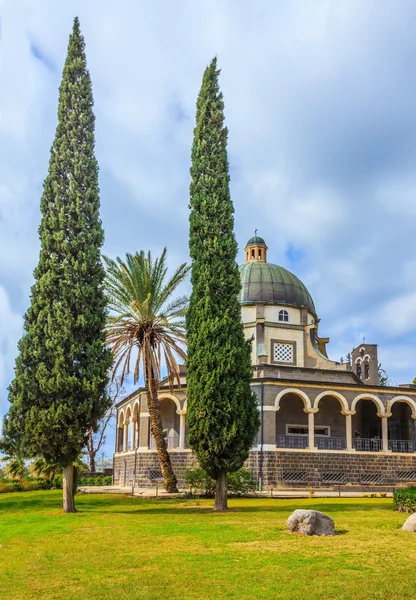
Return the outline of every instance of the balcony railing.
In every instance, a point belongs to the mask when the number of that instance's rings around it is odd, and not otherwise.
[[[283,448],[296,449],[304,449],[309,447],[309,443],[308,436],[296,435],[278,435],[277,438],[277,447]]]
[[[354,438],[353,443],[354,448],[358,451],[378,452],[382,450],[382,440],[377,438]]]
[[[389,440],[389,448],[392,452],[407,453],[415,453],[415,442],[411,440]]]
[[[165,437],[165,440],[167,444],[167,448],[170,449],[174,449],[179,447],[179,434],[173,434],[173,435]],[[153,450],[156,450],[156,443],[152,435],[151,434],[149,444],[149,448]]]
[[[327,437],[315,436],[315,445],[318,449],[323,450],[346,450],[346,439],[341,437]]]

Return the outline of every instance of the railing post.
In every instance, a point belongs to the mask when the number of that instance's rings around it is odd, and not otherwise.
[[[309,446],[309,450],[318,450],[315,446],[314,420],[314,414],[320,409],[316,408],[304,408],[304,412],[308,414],[308,434]]]
[[[341,414],[345,415],[346,419],[346,441],[347,451],[352,451],[354,450],[353,446],[352,431],[352,416],[357,413],[354,411],[350,410],[346,410],[341,412]]]

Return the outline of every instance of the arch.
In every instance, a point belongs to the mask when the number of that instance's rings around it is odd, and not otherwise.
[[[138,415],[140,411],[140,403],[137,399],[134,404],[133,411],[133,418],[136,415]]]
[[[304,403],[305,407],[311,409],[312,407],[311,402],[309,398],[306,393],[301,390],[294,388],[288,388],[283,390],[276,396],[275,401],[275,408],[277,412],[280,407],[280,401],[283,396],[291,393],[296,395],[302,399]]]
[[[124,426],[124,412],[122,409],[119,414],[118,426],[120,427]]]
[[[377,411],[381,414],[385,414],[385,408],[383,404],[380,399],[376,396],[372,394],[368,394],[364,393],[356,397],[353,401],[351,406],[351,410],[356,410],[356,406],[359,401],[362,400],[370,400],[375,403],[379,410]]]
[[[362,357],[357,357],[355,361],[355,364],[363,362],[362,361]]]
[[[181,410],[180,403],[178,399],[173,395],[169,393],[164,393],[160,395],[159,396],[159,400],[161,401],[166,398],[167,399],[171,399],[175,404],[177,408],[177,410],[176,412]]]
[[[318,405],[320,400],[325,396],[331,396],[337,399],[340,403],[343,411],[345,411],[349,410],[348,403],[345,397],[341,394],[337,392],[333,391],[325,391],[321,393],[315,398],[314,404],[314,408],[318,410]]]
[[[396,396],[388,402],[387,407],[387,413],[391,413],[391,409],[394,403],[398,402],[402,402],[407,403],[410,407],[412,411],[412,417],[416,419],[416,402],[410,398],[406,396]]]

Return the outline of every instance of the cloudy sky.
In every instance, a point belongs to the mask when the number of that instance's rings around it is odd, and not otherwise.
[[[244,245],[256,227],[269,246],[269,260],[294,271],[309,288],[321,319],[320,335],[332,337],[328,348],[331,358],[338,360],[363,339],[379,345],[380,360],[394,383],[410,382],[416,374],[416,51],[416,3],[412,0],[227,0],[117,0],[0,0],[1,33],[0,42],[0,417],[7,409],[7,395],[38,252],[39,202],[55,129],[58,91],[72,20],[78,14],[86,41],[88,63],[94,86],[96,122],[96,152],[100,167],[102,218],[106,235],[104,253],[113,256],[147,248],[158,254],[166,244],[171,266],[188,259],[188,198],[190,155],[196,99],[204,69],[214,55],[218,57],[228,125],[232,193],[241,263]]]

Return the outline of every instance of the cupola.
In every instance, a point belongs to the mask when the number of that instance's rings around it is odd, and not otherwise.
[[[268,248],[263,238],[257,235],[257,230],[255,230],[255,235],[251,238],[248,241],[245,248],[245,263],[258,262],[267,262],[267,250]]]

